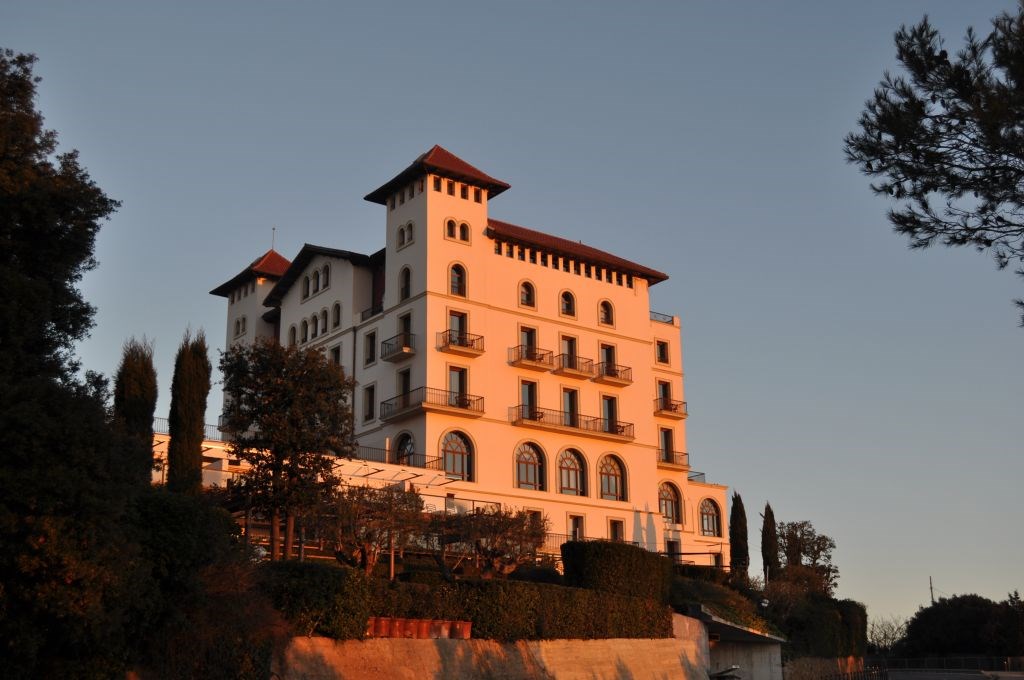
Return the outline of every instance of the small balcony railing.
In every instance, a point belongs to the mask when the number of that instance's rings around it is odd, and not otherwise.
[[[650,320],[662,323],[669,324],[674,324],[674,316],[656,312],[654,311],[650,311]]]
[[[688,480],[691,481],[701,483],[706,483],[706,476],[704,472],[690,472],[688,475]]]
[[[632,371],[631,367],[616,364],[609,362],[597,363],[597,372],[594,378],[595,381],[604,383],[624,385],[632,383]]]
[[[401,333],[391,338],[382,341],[380,354],[382,360],[391,362],[398,361],[411,356],[415,354],[416,348],[416,336],[411,333]]]
[[[630,545],[639,546],[639,542],[620,539],[602,538],[586,537],[581,534],[569,534],[547,533],[545,536],[544,542],[539,549],[539,552],[546,553],[559,553],[561,545],[566,542],[573,541],[584,541],[588,542],[601,541],[606,541],[620,543],[625,543]]]
[[[400,452],[379,447],[372,447],[360,445],[355,445],[350,458],[370,462],[399,465],[435,470],[443,470],[443,459],[439,457],[428,457],[420,453],[407,453],[403,455]]]
[[[687,403],[683,401],[674,400],[669,397],[659,397],[654,400],[654,410],[656,415],[671,417],[680,419],[688,417]]]
[[[634,438],[634,424],[620,421],[591,416],[582,415],[577,413],[542,408],[527,404],[520,404],[509,408],[509,420],[512,424],[560,429],[568,429],[603,436]]]
[[[383,312],[383,304],[375,304],[369,308],[362,311],[360,316],[362,321],[364,321]]]
[[[438,408],[455,412],[464,412],[468,414],[482,415],[484,410],[484,397],[458,392],[425,387],[420,387],[380,403],[380,416],[383,421],[404,416],[425,409]]]
[[[510,347],[508,351],[508,359],[509,363],[515,366],[543,370],[550,370],[554,365],[554,356],[552,351],[538,348],[530,345],[519,345],[514,347]]]
[[[461,354],[472,355],[477,355],[484,352],[484,337],[480,335],[476,335],[454,330],[448,330],[439,333],[437,338],[438,348],[442,350]]]
[[[593,360],[585,358],[572,354],[563,353],[555,356],[555,363],[554,372],[558,374],[575,377],[593,377],[595,373]]]
[[[227,426],[227,418],[225,414],[221,414],[218,418],[218,425],[204,424],[204,440],[213,441],[227,441],[225,434],[225,429]],[[169,434],[169,423],[167,418],[159,417],[153,418],[153,432],[163,434]]]
[[[689,464],[687,452],[661,450],[658,453],[658,464],[680,466],[688,466]]]

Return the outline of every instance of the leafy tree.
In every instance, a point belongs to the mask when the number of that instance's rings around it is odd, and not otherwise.
[[[416,532],[426,525],[422,499],[417,493],[394,487],[377,487],[349,486],[342,489],[338,495],[335,533],[339,559],[351,566],[360,568],[367,574],[371,574],[382,553],[389,550],[402,551]]]
[[[846,158],[874,180],[871,190],[900,202],[887,214],[896,232],[908,236],[911,248],[924,248],[939,242],[947,246],[970,246],[981,252],[990,250],[1000,270],[1011,263],[1024,264],[1024,108],[1024,4],[1015,13],[1005,12],[992,20],[993,30],[981,37],[968,27],[963,48],[953,57],[944,48],[941,36],[925,17],[917,26],[902,26],[895,36],[897,58],[906,73],[902,76],[885,75],[859,118],[859,130],[845,137]]]
[[[730,565],[732,573],[745,581],[747,577],[749,564],[749,554],[747,520],[744,506],[741,496],[735,491],[732,498],[732,505],[729,524],[730,552]]]
[[[466,537],[471,541],[480,566],[481,577],[487,579],[497,576],[506,577],[519,566],[535,558],[537,551],[543,544],[547,533],[549,522],[543,515],[523,510],[513,510],[494,507],[477,510],[459,517]]]
[[[940,599],[930,606],[919,609],[906,624],[905,652],[911,656],[962,654],[999,654],[1001,650],[994,648],[993,643],[998,626],[998,605],[990,599],[974,594],[969,594]]]
[[[287,347],[266,340],[247,346],[235,346],[222,355],[220,367],[224,377],[225,395],[224,425],[230,436],[232,453],[250,465],[242,480],[242,491],[252,499],[253,507],[269,513],[271,524],[271,560],[280,558],[280,524],[282,516],[286,519],[285,560],[290,556],[296,518],[311,511],[334,491],[338,481],[333,472],[334,458],[352,453],[352,435],[350,400],[352,384],[344,375],[341,367],[331,363],[322,351]]]
[[[205,437],[205,418],[206,402],[211,386],[211,367],[204,333],[200,331],[194,336],[187,330],[178,349],[171,388],[171,402],[168,423],[170,439],[168,446],[168,488],[173,491],[196,494],[200,492],[202,485],[202,444]]]
[[[0,308],[0,383],[31,377],[70,377],[78,366],[70,354],[74,342],[85,337],[92,325],[93,307],[85,302],[76,286],[84,273],[97,265],[92,253],[99,226],[120,204],[106,196],[78,163],[78,154],[74,150],[57,155],[57,133],[43,128],[43,116],[35,107],[37,79],[32,72],[37,57],[0,48],[0,226],[0,286],[5,292]]]
[[[113,412],[115,424],[120,427],[131,444],[129,467],[136,474],[140,484],[147,487],[151,484],[153,461],[152,451],[153,431],[153,417],[157,400],[157,378],[153,363],[153,346],[148,341],[132,338],[124,344],[121,363],[115,374]]]
[[[779,522],[777,526],[778,534],[779,552],[785,559],[786,568],[783,575],[787,580],[802,583],[807,589],[831,595],[835,588],[839,577],[838,568],[832,563],[832,553],[836,546],[835,541],[827,535],[818,533],[810,522],[806,521]]]
[[[765,584],[769,584],[779,575],[781,568],[777,527],[770,503],[766,503],[764,511],[762,515],[763,521],[761,533],[761,550]]]

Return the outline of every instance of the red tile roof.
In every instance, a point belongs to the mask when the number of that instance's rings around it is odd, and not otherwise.
[[[387,202],[388,198],[400,188],[407,185],[416,178],[427,173],[437,174],[488,189],[490,199],[510,188],[509,184],[490,176],[438,145],[434,145],[431,149],[420,156],[409,166],[393,178],[380,187],[365,196],[365,200],[383,205]]]
[[[668,279],[668,275],[663,273],[578,242],[547,234],[524,227],[493,219],[488,219],[488,235],[494,239],[529,245],[560,254],[568,255],[583,261],[601,265],[646,279],[652,285]]]
[[[236,288],[244,282],[256,276],[279,279],[287,270],[291,262],[271,248],[265,253],[254,260],[251,264],[229,280],[210,291],[210,294],[226,297]]]

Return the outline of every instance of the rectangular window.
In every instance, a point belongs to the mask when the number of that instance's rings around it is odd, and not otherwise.
[[[626,284],[628,288],[632,289],[633,287],[633,276],[631,275],[627,275],[626,280]]]
[[[603,280],[602,279],[602,269],[599,265],[595,265],[594,270],[594,278],[599,281]]]
[[[455,183],[449,179],[446,184],[447,192],[448,195],[453,196],[455,195]]]
[[[669,352],[669,342],[658,340],[656,343],[656,361],[659,363],[663,363],[667,364],[670,363]]]
[[[506,256],[510,258],[514,257],[514,246],[511,244],[506,244]]]
[[[542,252],[540,255],[540,262],[541,266],[547,266],[548,264],[548,258],[547,253]]]
[[[406,314],[398,317],[398,330],[402,340],[403,346],[408,347],[412,347],[412,329],[411,314]]]
[[[563,418],[563,425],[571,427],[577,427],[579,422],[578,401],[578,391],[574,389],[564,388],[562,396]]]
[[[494,250],[495,254],[501,255],[502,251],[502,246],[501,242],[496,241],[495,243]]]
[[[395,199],[393,195],[389,200],[389,210],[392,211],[395,209]]]
[[[481,203],[482,199],[482,194],[481,189],[478,188],[474,188],[474,201],[477,203]]]
[[[411,382],[411,373],[409,369],[405,369],[398,372],[396,377],[397,381],[396,387],[399,395],[406,395],[406,397],[403,401],[402,406],[408,406],[408,394],[412,391]]]
[[[551,259],[551,266],[554,270],[559,268],[559,257],[558,255],[552,254]]]
[[[609,522],[609,540],[615,542],[621,542],[625,541],[624,520],[612,519]]]
[[[617,417],[617,398],[613,396],[602,396],[601,400],[603,425],[606,432],[614,434],[619,434],[619,425]]]
[[[529,253],[529,262],[533,264],[537,264],[537,254],[536,250],[530,248]]]
[[[562,260],[562,267],[564,272],[569,272],[571,264],[569,259],[563,257]]]
[[[330,349],[330,360],[332,364],[336,365],[340,365],[341,361],[341,345],[334,347]]]
[[[573,266],[573,270],[576,275],[580,275],[581,271],[581,263],[578,261],[574,261]]]
[[[423,194],[425,181],[421,178],[418,183],[418,194]]]
[[[521,261],[525,261],[525,251],[524,247],[520,246],[517,250],[518,259]]]
[[[674,438],[674,434],[672,429],[662,428],[659,431],[659,446],[663,461],[673,462]]]
[[[463,199],[468,199],[468,189],[467,185],[462,184],[461,186],[460,184],[460,197]]]
[[[622,286],[623,280],[622,274],[620,272],[616,272],[615,274],[616,284],[620,286]]]
[[[398,201],[399,205],[404,205],[405,199],[405,194],[404,190],[398,193]]]
[[[433,190],[437,192],[441,192],[442,181],[440,177],[435,176],[433,179]]]
[[[588,278],[592,278],[592,269],[590,264],[586,264],[584,267],[584,275]]]
[[[364,336],[364,365],[368,365],[373,364],[376,360],[376,331],[371,331]]]
[[[375,416],[376,395],[375,394],[375,385],[369,385],[364,388],[363,393],[363,421],[368,422],[374,420]]]
[[[576,515],[569,515],[569,534],[572,540],[583,540],[585,536],[584,533],[584,517]]]
[[[600,351],[601,363],[605,364],[604,368],[607,375],[615,375],[615,364],[616,362],[615,347],[611,345],[602,344],[600,347]]]
[[[671,383],[667,381],[658,381],[657,386],[658,397],[663,403],[663,407],[665,406],[665,402],[671,401],[672,395]]]
[[[520,398],[523,412],[522,416],[529,419],[535,419],[535,412],[537,405],[537,383],[532,381],[522,381],[520,386],[521,390]]]
[[[576,338],[568,336],[562,336],[561,341],[561,349],[569,363],[569,368],[576,368],[575,361],[577,354],[577,342]]]
[[[528,327],[520,327],[520,344],[524,346],[527,351],[535,350],[537,346],[537,333],[536,329]],[[525,358],[533,358],[528,356]]]
[[[448,381],[449,397],[449,405],[462,408],[466,408],[470,405],[467,397],[468,387],[468,373],[467,369],[459,367],[449,367],[449,377]]]
[[[450,344],[462,346],[466,344],[466,336],[468,328],[468,318],[466,314],[462,312],[451,311],[449,314],[448,328],[449,332],[449,340]]]

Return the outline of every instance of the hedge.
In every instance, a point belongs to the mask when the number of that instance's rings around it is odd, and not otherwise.
[[[672,576],[672,563],[668,558],[629,544],[606,541],[569,541],[560,546],[564,568],[564,581],[566,585],[633,597],[651,598],[663,603],[668,603]]]
[[[291,561],[267,562],[262,568],[265,587],[274,605],[288,620],[299,635],[318,634],[339,639],[359,638],[363,635],[370,612],[370,591],[367,579],[362,572],[347,567],[318,563]]]

